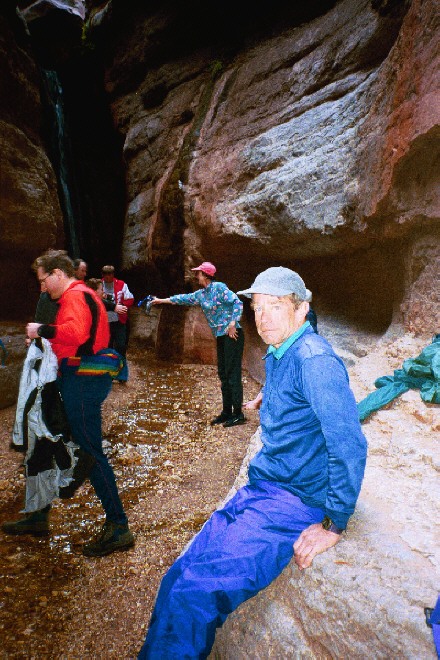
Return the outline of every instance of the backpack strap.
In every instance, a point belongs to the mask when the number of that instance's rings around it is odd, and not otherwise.
[[[95,342],[97,329],[98,317],[98,308],[97,304],[92,295],[86,292],[83,292],[84,294],[85,301],[89,308],[91,313],[92,318],[92,322],[90,330],[90,335],[88,339],[81,345],[77,348],[76,356],[93,355],[93,346]]]

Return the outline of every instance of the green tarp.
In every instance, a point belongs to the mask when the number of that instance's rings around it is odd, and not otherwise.
[[[362,401],[357,404],[360,422],[364,421],[367,417],[409,389],[419,389],[424,402],[440,404],[440,335],[436,335],[431,343],[415,358],[410,358],[404,361],[401,369],[395,370],[393,376],[384,376],[377,379],[374,384],[377,390],[367,395]]]

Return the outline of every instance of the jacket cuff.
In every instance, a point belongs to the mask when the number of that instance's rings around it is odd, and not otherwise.
[[[56,327],[52,325],[44,324],[43,324],[38,328],[37,332],[38,336],[39,336],[46,339],[52,339],[55,337],[56,333]]]
[[[325,515],[329,517],[336,527],[337,527],[343,531],[345,531],[351,514],[342,513],[342,512],[329,509],[325,509]]]

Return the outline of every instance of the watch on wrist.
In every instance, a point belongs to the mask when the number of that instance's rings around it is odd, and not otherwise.
[[[331,519],[327,516],[326,515],[322,521],[322,526],[326,531],[330,531],[337,534],[341,534],[344,530],[336,526]]]

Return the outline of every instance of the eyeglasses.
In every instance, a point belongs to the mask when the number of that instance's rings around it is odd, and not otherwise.
[[[48,277],[49,277],[54,273],[50,272],[51,273],[47,274],[44,278],[40,279],[39,280],[40,285],[44,283]]]

